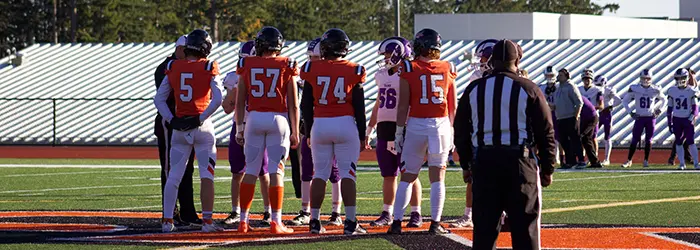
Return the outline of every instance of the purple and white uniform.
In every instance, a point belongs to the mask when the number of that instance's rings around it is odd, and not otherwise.
[[[540,85],[540,88],[546,98],[548,104],[553,105],[554,105],[554,94],[557,87],[557,86],[556,82],[552,87],[550,87],[545,83],[544,85]],[[558,130],[556,116],[554,111],[552,110],[551,112],[555,135],[555,139],[559,138],[558,135]]]
[[[660,114],[660,109],[665,106],[666,98],[658,87],[653,85],[644,88],[642,85],[632,85],[625,96],[623,102],[624,107],[627,111],[636,113],[637,117],[633,129],[633,135],[631,143],[635,145],[640,141],[642,132],[645,132],[645,143],[649,146],[654,134],[655,124],[657,115]],[[635,102],[634,106],[630,109],[628,105],[631,100]]]
[[[397,72],[390,75],[388,69],[379,69],[375,75],[376,82],[378,87],[378,100],[379,102],[377,112],[377,131],[376,154],[382,177],[398,176],[401,154],[396,155],[388,150],[388,142],[394,142],[395,132],[396,126],[398,97],[400,84],[400,79]]]
[[[582,97],[588,99],[593,106],[597,106],[598,103],[603,101],[603,89],[597,86],[593,85],[591,85],[588,89],[584,86],[579,87],[579,91],[580,91]],[[593,135],[594,137],[597,136],[599,126],[596,124]]]
[[[668,106],[667,113],[669,120],[673,123],[669,123],[672,127],[673,134],[675,135],[675,145],[681,145],[683,144],[690,145],[694,144],[694,131],[693,120],[698,114],[696,98],[695,99],[696,91],[690,87],[680,88],[676,86],[673,86],[668,89]]]
[[[599,127],[602,126],[604,131],[604,138],[606,141],[610,139],[611,133],[612,116],[612,112],[610,112],[608,108],[617,106],[622,103],[621,99],[614,89],[607,86],[600,87],[598,88],[602,88],[602,94],[604,107],[603,111],[600,112],[599,117]]]
[[[228,151],[229,153],[229,161],[231,168],[231,172],[235,174],[245,174],[245,157],[243,147],[236,142],[235,134],[236,136],[236,124],[234,119],[231,131]],[[234,71],[227,74],[224,79],[223,84],[224,88],[228,91],[230,91],[237,88],[237,86],[239,79],[239,75]],[[268,173],[268,168],[267,151],[265,151],[260,172],[260,176]],[[247,117],[247,110],[246,113],[244,117]]]

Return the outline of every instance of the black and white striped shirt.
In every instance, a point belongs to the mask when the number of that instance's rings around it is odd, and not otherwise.
[[[471,82],[462,95],[460,99],[455,120],[455,145],[460,155],[460,161],[469,162],[473,158],[472,149],[485,146],[502,147],[516,146],[535,143],[539,150],[540,162],[549,164],[543,164],[543,170],[553,170],[555,149],[554,136],[551,114],[546,99],[535,83],[512,72],[495,72],[490,75]]]

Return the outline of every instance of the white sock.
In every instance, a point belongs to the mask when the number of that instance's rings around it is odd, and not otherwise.
[[[401,181],[398,185],[395,200],[394,213],[394,220],[403,220],[405,209],[408,205],[410,200],[407,198],[411,197],[412,191],[412,183],[406,182]]]
[[[471,207],[465,207],[464,214],[464,216],[471,217],[472,211],[471,213],[472,209]]]
[[[232,207],[232,211],[235,212],[240,215],[241,210],[240,207],[241,206],[235,206],[237,207]]]
[[[356,206],[346,206],[345,208],[345,212],[346,220],[355,221],[356,221]]]
[[[444,204],[445,198],[445,185],[444,181],[437,182],[431,183],[430,197],[431,207],[431,216],[433,221],[440,222]]]
[[[691,144],[690,146],[689,144],[689,150],[694,162],[694,165],[698,166],[698,150],[696,145],[695,144]]]
[[[248,213],[247,211],[241,211],[240,216],[240,222],[244,222],[247,223],[249,222]]]
[[[555,150],[555,154],[556,162],[559,162],[563,159],[559,159],[559,154],[560,156],[559,149],[559,143],[555,141],[555,146],[556,144]]]
[[[419,206],[411,206],[411,212],[416,212],[420,214],[421,212],[421,207]]]
[[[213,212],[211,211],[202,211],[202,218],[205,219],[211,220],[212,218]]]
[[[383,210],[384,212],[388,212],[390,214],[394,213],[393,212],[393,210],[394,206],[392,205],[384,204],[383,206]]]
[[[305,181],[301,183],[301,196],[302,204],[308,204],[305,206],[302,205],[302,211],[306,212],[308,213],[310,209],[310,190],[311,182],[309,182]]]
[[[677,154],[677,156],[679,160],[681,166],[685,166],[684,149],[682,144],[680,145],[675,145]]]
[[[610,161],[610,157],[612,148],[612,145],[610,140],[606,140],[604,141],[605,147],[605,161]]]
[[[279,225],[282,225],[282,214],[281,210],[277,210],[279,211],[273,211],[271,214],[271,221],[275,222]]]
[[[342,196],[340,190],[340,186],[341,182],[339,181],[336,183],[331,183],[332,191],[332,195],[331,193],[332,199],[332,212],[340,213],[340,205],[342,200]],[[347,209],[346,207],[346,211],[347,213]]]
[[[315,208],[311,208],[311,219],[318,219],[316,220],[320,219],[320,209]]]
[[[269,205],[268,206],[264,206],[264,212],[271,213],[271,209]]]

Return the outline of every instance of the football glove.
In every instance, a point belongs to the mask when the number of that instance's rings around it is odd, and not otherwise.
[[[654,112],[654,116],[657,117],[658,117],[662,114],[662,110],[660,109],[655,109]]]
[[[632,119],[634,119],[638,118],[638,114],[637,116],[636,112],[632,112],[628,115],[630,115]]]
[[[404,127],[402,126],[398,126],[396,127],[395,138],[393,148],[393,150],[389,149],[389,151],[396,155],[398,155],[402,150],[404,139]]]
[[[238,144],[242,146],[244,145],[244,132],[245,124],[237,124],[236,127],[236,132],[235,139]]]

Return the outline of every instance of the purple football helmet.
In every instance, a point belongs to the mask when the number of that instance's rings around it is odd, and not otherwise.
[[[377,62],[380,68],[385,69],[392,68],[401,63],[401,61],[406,59],[410,59],[413,52],[412,46],[408,40],[402,37],[391,37],[382,41],[379,46],[378,50],[378,54],[383,56],[384,54],[388,53],[392,54],[388,58],[382,59]]]
[[[476,47],[474,53],[474,57],[475,62],[472,62],[472,66],[474,69],[478,69],[482,72],[487,71],[489,67],[488,65],[488,61],[493,53],[493,49],[494,45],[498,42],[498,40],[492,39],[488,39],[479,43]],[[486,58],[483,61],[482,58]]]
[[[320,48],[320,44],[321,38],[316,38],[308,43],[307,50],[307,55],[310,57],[314,56],[319,57],[321,56]]]
[[[239,49],[238,56],[242,58],[245,57],[251,56],[255,56],[255,46],[254,41],[249,41],[242,44]]]

